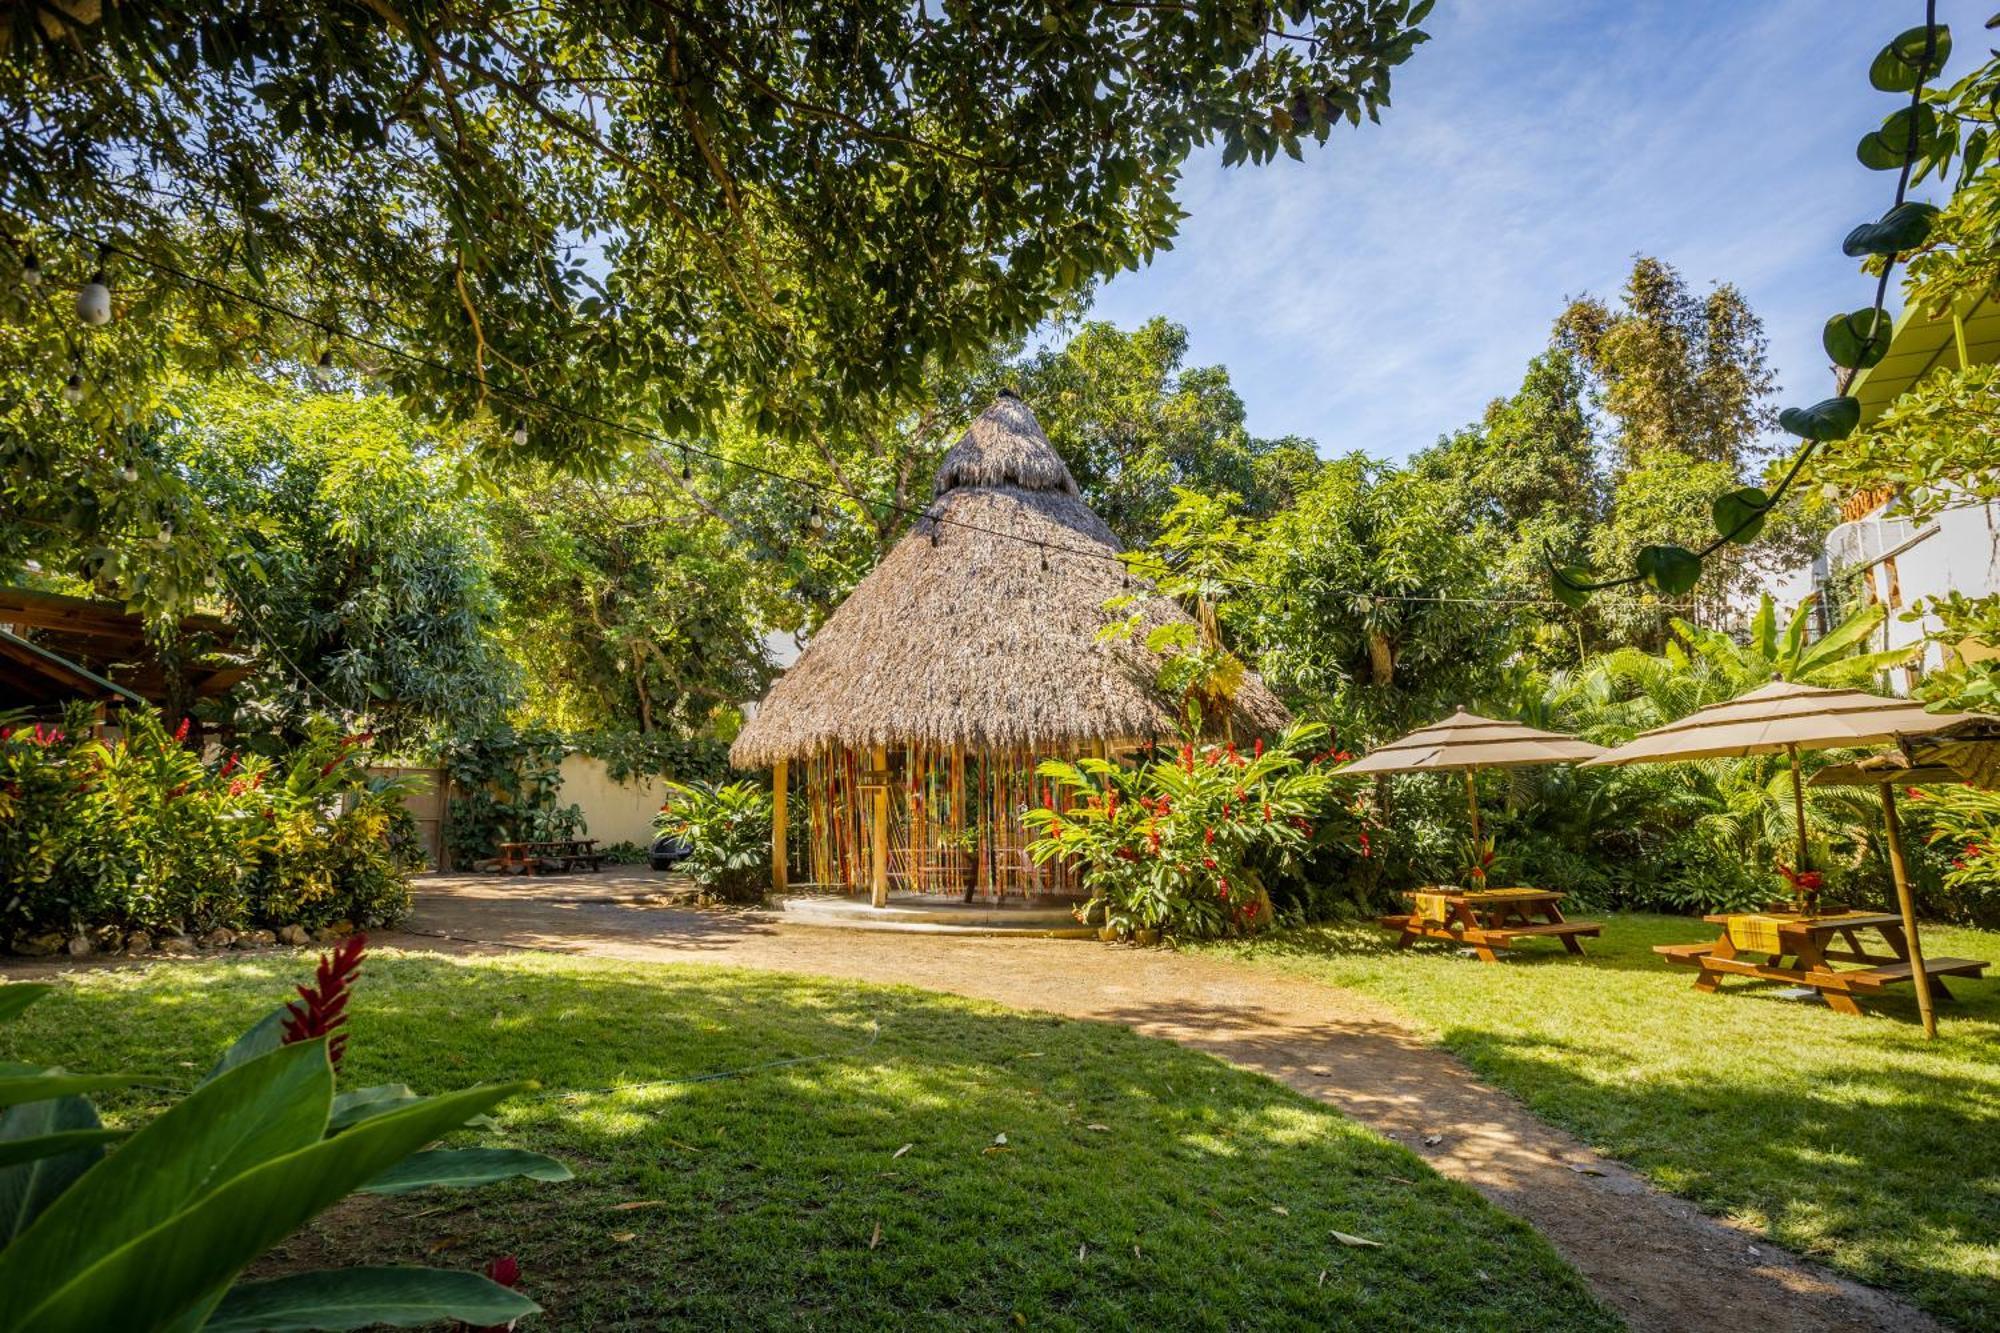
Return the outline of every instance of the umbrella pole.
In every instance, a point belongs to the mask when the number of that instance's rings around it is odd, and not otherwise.
[[[1926,1038],[1935,1038],[1936,1022],[1930,985],[1924,963],[1902,841],[1900,823],[1892,784],[1884,783],[1878,786],[1882,802],[1889,858],[1912,969],[1912,976]]]
[[[1472,836],[1474,847],[1474,859],[1478,856],[1478,847],[1481,837],[1481,826],[1476,792],[1475,769],[1468,766],[1464,771],[1464,776]]]
[[[1797,839],[1798,872],[1803,873],[1808,869],[1808,852],[1803,783],[1799,762],[1799,755],[1796,745],[1787,745],[1787,752],[1790,760],[1794,798]]]

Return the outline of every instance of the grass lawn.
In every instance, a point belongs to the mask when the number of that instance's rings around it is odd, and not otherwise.
[[[1339,1115],[1262,1078],[1117,1027],[1032,1016],[919,991],[722,970],[531,956],[471,959],[385,952],[370,957],[355,997],[346,1085],[404,1080],[424,1092],[526,1076],[544,1087],[501,1108],[501,1140],[562,1156],[579,1175],[574,1182],[350,1201],[287,1244],[278,1266],[417,1261],[472,1268],[503,1252],[521,1256],[525,1289],[550,1311],[538,1328],[1082,1327],[1448,1329],[1601,1329],[1617,1325],[1534,1232]],[[298,955],[80,972],[0,1035],[0,1057],[190,1079],[307,970]],[[151,1093],[105,1097],[117,1120],[145,1115]],[[1378,1248],[1341,1243],[1335,1231],[1380,1242]]]
[[[1614,915],[1582,961],[1532,943],[1499,965],[1486,965],[1431,944],[1398,954],[1389,933],[1370,926],[1300,929],[1229,949],[1242,957],[1376,995],[1403,1011],[1476,1070],[1547,1117],[1670,1189],[1865,1280],[1903,1290],[1931,1311],[1968,1329],[2000,1327],[2000,980],[1949,981],[1959,1003],[1941,1006],[1938,1040],[1924,1040],[1909,987],[1898,988],[1860,1020],[1777,996],[1760,983],[1729,981],[1720,996],[1695,993],[1692,970],[1669,967],[1649,946],[1711,938],[1714,928],[1685,917]],[[2000,961],[2000,933],[1935,927],[1924,935],[1927,953]]]

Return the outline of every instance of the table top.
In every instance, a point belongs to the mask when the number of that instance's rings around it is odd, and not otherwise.
[[[1454,886],[1428,886],[1420,888],[1402,891],[1402,896],[1433,895],[1452,901],[1474,905],[1509,902],[1538,901],[1557,901],[1566,897],[1566,893],[1529,887],[1490,888],[1483,890],[1472,890]]]
[[[592,838],[579,838],[518,842],[504,842],[498,845],[504,849],[538,849],[562,847],[581,847],[594,845],[596,840]]]
[[[1702,917],[1705,922],[1727,926],[1733,919],[1759,919],[1771,921],[1781,929],[1829,931],[1901,924],[1900,916],[1893,913],[1854,911],[1823,913],[1811,916],[1783,910],[1759,912],[1711,914]]]

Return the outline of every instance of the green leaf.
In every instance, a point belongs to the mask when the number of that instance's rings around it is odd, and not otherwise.
[[[1927,240],[1940,210],[1934,205],[1917,202],[1906,202],[1891,209],[1876,222],[1861,224],[1850,232],[1843,242],[1843,254],[1857,258],[1868,255],[1892,255],[1918,248]]]
[[[138,1076],[118,1075],[76,1075],[55,1071],[41,1073],[0,1075],[0,1108],[94,1091],[128,1086],[139,1081]]]
[[[237,1039],[223,1054],[203,1078],[202,1083],[206,1084],[239,1065],[279,1049],[283,1043],[283,1025],[288,1011],[287,1006],[281,1005],[267,1014]]]
[[[1712,518],[1718,535],[1731,542],[1748,543],[1754,540],[1762,529],[1771,500],[1766,492],[1756,487],[1745,487],[1718,497],[1712,504]]]
[[[1951,51],[1951,37],[1948,25],[1936,25],[1936,43],[1929,61],[1924,60],[1929,25],[1920,25],[1900,33],[1885,46],[1871,62],[1868,79],[1874,88],[1887,92],[1908,92],[1943,70]]]
[[[203,1086],[158,1116],[64,1193],[0,1257],[0,1284],[20,1312],[31,1312],[65,1282],[165,1223],[225,1182],[266,1161],[322,1138],[334,1078],[321,1040],[292,1045],[241,1066]],[[93,1327],[89,1320],[66,1326],[59,1319],[51,1327]],[[189,1294],[188,1302],[219,1283],[212,1282]],[[93,1326],[115,1326],[115,1315]],[[128,1293],[136,1309],[141,1296]]]
[[[1890,341],[1890,321],[1887,313],[1870,308],[1843,315],[1836,315],[1829,319],[1823,332],[1823,346],[1828,356],[1836,365],[1851,369],[1866,369],[1878,363],[1886,352]]]
[[[405,1156],[526,1085],[487,1085],[427,1099],[410,1107],[363,1121],[345,1132],[265,1162],[194,1199],[186,1209],[81,1271],[64,1264],[53,1291],[47,1279],[35,1282],[36,1303],[21,1302],[28,1324],[37,1328],[82,1330],[119,1327],[121,1313],[139,1307],[175,1312],[195,1304],[279,1240],[365,1182],[382,1174]],[[20,1280],[8,1267],[12,1253],[0,1254],[0,1278]],[[122,1160],[144,1135],[144,1131],[109,1161]],[[324,1064],[323,1042],[309,1042],[283,1049],[317,1048]]]
[[[1698,584],[1702,571],[1702,559],[1691,551],[1676,545],[1655,545],[1642,548],[1637,555],[1635,569],[1648,583],[1665,596],[1680,596],[1690,591]]]
[[[369,1268],[364,1267],[304,1273],[233,1287],[204,1327],[210,1333],[306,1333],[310,1330],[347,1330],[379,1325],[414,1327],[453,1319],[478,1327],[502,1325],[540,1310],[533,1301],[478,1274],[423,1268]]]
[[[1557,601],[1572,610],[1581,610],[1588,602],[1591,590],[1588,585],[1592,580],[1592,571],[1581,565],[1550,567],[1552,594]]]
[[[404,1084],[384,1084],[337,1094],[333,1101],[328,1127],[328,1133],[337,1132],[370,1117],[386,1113],[423,1099]]]
[[[101,1143],[82,1143],[66,1152],[18,1162],[0,1169],[0,1252],[103,1155]],[[0,1150],[16,1142],[34,1142],[61,1135],[99,1130],[100,1122],[94,1107],[83,1097],[72,1096],[20,1105],[0,1113]]]
[[[400,1194],[428,1187],[473,1188],[520,1176],[551,1183],[573,1179],[569,1168],[558,1160],[539,1153],[509,1148],[474,1148],[458,1150],[435,1150],[416,1153],[360,1188],[360,1192],[374,1194]]]
[[[73,1129],[15,1139],[0,1137],[0,1168],[6,1168],[126,1137],[131,1131],[96,1128],[92,1129]]]
[[[49,985],[37,983],[15,983],[0,986],[0,1023],[11,1021],[31,1005],[53,990]]]
[[[1779,414],[1779,426],[1789,433],[1815,442],[1830,442],[1845,438],[1859,426],[1861,410],[1858,399],[1843,396],[1821,401],[1806,409],[1788,408]]]
[[[1938,145],[1938,130],[1935,112],[1926,104],[1913,108],[1916,128],[1914,156],[1910,152],[1913,109],[1905,107],[1889,116],[1880,129],[1863,136],[1857,145],[1856,156],[1863,165],[1875,170],[1898,170],[1908,161],[1932,155]]]

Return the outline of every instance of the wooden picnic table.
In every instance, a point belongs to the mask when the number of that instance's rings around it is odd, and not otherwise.
[[[1429,886],[1402,894],[1413,901],[1413,912],[1380,918],[1382,926],[1400,931],[1397,948],[1406,948],[1419,940],[1434,940],[1470,947],[1483,962],[1498,962],[1497,950],[1505,949],[1521,938],[1558,938],[1569,953],[1582,955],[1581,937],[1601,935],[1600,923],[1565,920],[1559,906],[1567,894],[1527,886],[1473,890],[1450,886]]]
[[[1705,915],[1704,921],[1723,927],[1714,943],[1654,946],[1669,962],[1698,968],[1695,988],[1713,994],[1726,976],[1747,976],[1815,990],[1835,1012],[1860,1015],[1859,997],[1879,995],[1888,985],[1910,981],[1915,971],[1901,917],[1890,913],[1822,910],[1814,914],[1775,910],[1760,912]],[[1989,965],[1983,961],[1954,958],[1926,958],[1924,968],[1934,995],[1949,999],[1942,977],[1977,976]],[[1872,951],[1861,942],[1860,932],[1873,932],[1886,944],[1887,953]]]
[[[588,838],[500,843],[500,854],[495,867],[499,873],[534,875],[541,873],[558,873],[585,869],[595,872],[601,868],[602,855],[595,850],[596,840]]]

